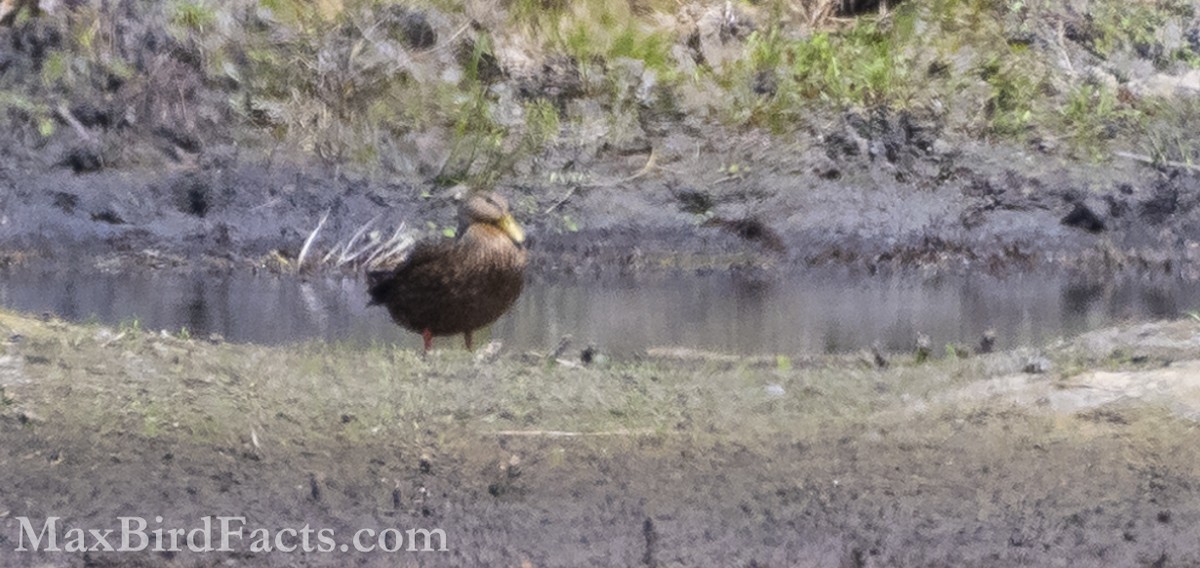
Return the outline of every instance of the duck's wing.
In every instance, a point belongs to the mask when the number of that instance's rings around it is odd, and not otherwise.
[[[417,243],[409,253],[406,258],[393,268],[385,270],[369,271],[367,275],[371,305],[386,304],[396,286],[410,279],[414,273],[419,274],[424,272],[427,268],[446,261],[447,257],[451,255],[455,241],[443,239],[444,240],[424,240]]]

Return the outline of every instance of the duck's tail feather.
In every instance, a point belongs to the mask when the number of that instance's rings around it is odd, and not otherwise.
[[[377,271],[367,271],[368,293],[371,298],[369,305],[378,305],[386,303],[394,284],[395,270],[375,270]]]

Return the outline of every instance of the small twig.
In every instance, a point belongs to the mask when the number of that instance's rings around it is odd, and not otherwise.
[[[270,199],[263,203],[255,206],[250,209],[250,211],[256,211],[260,209],[269,207],[273,206],[281,201],[281,198],[276,197]]]
[[[1166,160],[1156,160],[1149,156],[1120,151],[1116,151],[1113,155],[1145,163],[1151,165],[1162,165],[1190,170],[1200,172],[1200,166],[1195,165],[1182,162]]]
[[[573,340],[572,335],[568,334],[563,336],[557,346],[549,356],[550,359],[559,359],[569,348]]]
[[[651,149],[650,155],[642,168],[636,173],[626,178],[616,181],[613,185],[625,183],[635,180],[652,171],[656,166],[656,150]]]
[[[561,199],[557,201],[546,209],[543,214],[548,214],[552,212],[559,207],[568,201],[576,192],[579,187],[578,185],[573,185],[565,195]]]
[[[337,264],[341,265],[347,262],[346,255],[357,242],[367,231],[371,226],[384,215],[381,213],[368,221],[354,233],[350,239],[341,247],[335,247],[326,257],[325,261],[332,257],[334,253],[338,253],[339,260]]]
[[[56,114],[65,122],[69,125],[87,142],[94,142],[95,138],[89,130],[80,123],[70,110],[64,105],[59,105],[56,109]]]
[[[632,175],[619,179],[580,184],[572,187],[570,191],[560,200],[547,209],[544,213],[548,214],[566,202],[575,192],[580,187],[602,188],[615,186],[631,182],[645,175],[656,168],[656,151],[652,149],[646,162],[640,170]]]
[[[470,27],[470,23],[465,23],[452,34],[444,40],[436,47],[423,51],[418,51],[414,53],[414,56],[422,56],[435,53],[453,44],[454,40],[463,33]]]
[[[553,430],[509,430],[493,432],[490,435],[499,436],[528,437],[584,437],[607,436],[629,436],[650,435],[659,434],[660,432],[648,429],[640,430],[624,430],[589,432],[557,431]]]
[[[1065,45],[1065,25],[1061,20],[1057,27],[1057,39],[1056,46],[1059,52],[1059,55],[1066,68],[1066,70],[1069,76],[1074,77],[1076,74],[1074,67],[1071,62],[1070,57]]]
[[[402,234],[404,228],[403,224],[396,229],[391,238],[382,242],[376,250],[365,259],[364,264],[370,266],[374,264],[376,260],[388,258],[397,253],[410,244],[412,239],[406,235]]]

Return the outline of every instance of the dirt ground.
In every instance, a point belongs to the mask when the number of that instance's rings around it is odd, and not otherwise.
[[[0,317],[4,351],[0,363],[0,564],[7,566],[1032,566],[1176,566],[1200,563],[1200,544],[1192,530],[1200,520],[1200,456],[1194,441],[1200,399],[1194,377],[1200,355],[1200,325],[1190,320],[1100,331],[1043,349],[916,363],[910,354],[893,354],[884,370],[859,357],[739,358],[696,352],[667,352],[586,366],[533,353],[470,354],[452,349],[423,358],[405,349],[314,344],[277,348],[224,344],[126,329],[74,325],[3,312]],[[196,528],[204,516],[245,516],[247,529],[330,528],[340,544],[361,528],[439,528],[445,530],[448,552],[252,552],[242,545],[231,552],[16,552],[23,516],[36,525],[48,516],[62,517],[62,530],[119,528],[118,517],[164,518],[160,527]]]

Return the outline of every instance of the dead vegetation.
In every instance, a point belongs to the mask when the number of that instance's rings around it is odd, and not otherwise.
[[[1140,135],[1147,119],[1171,123],[1173,116],[1138,93],[1138,77],[1122,67],[1123,56],[1148,57],[1168,74],[1200,62],[1191,39],[1194,11],[1176,1],[1139,5],[1122,17],[1105,2],[1093,2],[1085,25],[1048,6],[968,0],[902,4],[864,0],[677,1],[545,0],[391,2],[383,0],[326,0],[314,5],[296,0],[56,2],[38,18],[31,2],[5,2],[12,53],[0,75],[0,104],[10,140],[32,160],[40,147],[65,147],[81,170],[171,163],[186,169],[230,159],[229,152],[315,158],[332,167],[349,165],[391,175],[418,176],[448,185],[466,182],[482,186],[602,154],[646,153],[688,117],[717,128],[758,128],[785,135],[819,127],[825,113],[885,107],[910,111],[947,125],[947,131],[966,136],[1068,141],[1067,150],[1085,159],[1102,155],[1125,132],[1150,149],[1125,148],[1179,162],[1192,148],[1162,150],[1162,138]],[[540,163],[555,148],[581,157]]]

